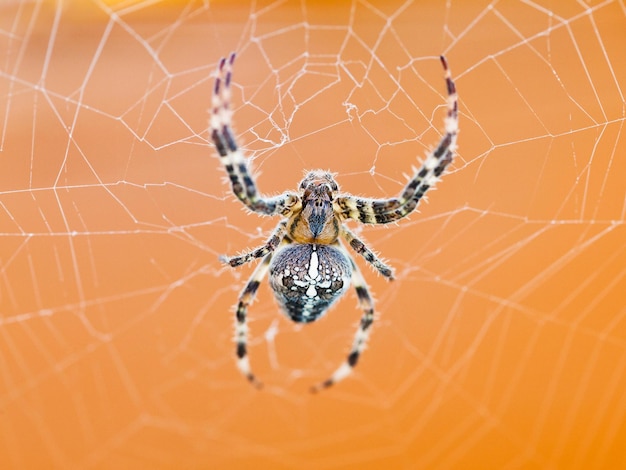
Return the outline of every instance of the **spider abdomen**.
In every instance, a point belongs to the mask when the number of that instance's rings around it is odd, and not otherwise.
[[[334,302],[338,300],[349,287],[352,273],[352,267],[346,255],[338,248],[328,245],[306,244],[292,244],[280,249],[274,254],[269,269],[270,284],[277,300],[282,309],[294,322],[305,323],[314,321],[322,316]]]

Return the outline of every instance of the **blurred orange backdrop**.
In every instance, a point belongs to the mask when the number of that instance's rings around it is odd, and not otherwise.
[[[0,467],[60,469],[216,468],[601,469],[626,468],[626,249],[625,14],[622,2],[354,1],[339,2],[275,1],[259,2],[11,2],[0,7]],[[322,321],[306,326],[293,325],[279,313],[266,282],[250,310],[250,359],[266,387],[260,392],[249,386],[234,367],[233,305],[253,266],[232,270],[221,266],[217,257],[262,244],[277,220],[246,214],[231,194],[207,134],[211,89],[218,59],[232,50],[238,53],[233,86],[235,128],[266,194],[294,189],[307,168],[330,169],[346,192],[374,197],[398,195],[410,171],[439,139],[445,111],[445,85],[438,55],[446,54],[460,94],[459,153],[445,177],[416,214],[392,227],[353,227],[396,271],[398,280],[389,284],[358,260],[376,301],[378,316],[369,345],[352,377],[316,396],[307,388],[328,376],[344,358],[361,315],[352,291]]]

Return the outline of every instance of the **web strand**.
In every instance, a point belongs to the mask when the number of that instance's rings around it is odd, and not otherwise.
[[[371,465],[460,468],[624,468],[626,390],[626,251],[624,244],[626,151],[623,46],[626,40],[626,10],[619,0],[581,2],[286,2],[252,3],[188,2],[10,2],[0,6],[0,410],[0,465],[4,468],[115,468],[232,467],[234,453],[241,465],[330,468]],[[317,397],[306,390],[344,358],[360,317],[357,294],[350,293],[321,322],[301,327],[281,316],[265,284],[248,310],[251,349],[265,388],[252,391],[237,373],[232,350],[232,305],[254,266],[228,270],[220,264],[219,255],[266,244],[277,221],[249,216],[232,195],[211,142],[209,114],[219,57],[233,50],[237,52],[237,73],[228,86],[235,135],[265,197],[294,190],[304,171],[319,168],[333,172],[343,191],[377,200],[401,194],[408,179],[441,139],[447,109],[438,56],[446,55],[459,90],[459,148],[444,177],[412,216],[388,227],[350,225],[353,234],[396,270],[391,284],[360,259],[355,259],[376,301],[375,327],[356,373]]]

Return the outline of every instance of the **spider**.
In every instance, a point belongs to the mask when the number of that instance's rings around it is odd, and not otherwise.
[[[247,311],[264,277],[269,273],[269,282],[276,299],[284,314],[294,322],[307,323],[319,320],[347,290],[352,282],[363,313],[349,353],[344,361],[328,379],[310,388],[314,392],[329,387],[348,376],[356,365],[367,341],[374,319],[374,304],[363,276],[341,240],[362,257],[387,279],[394,280],[393,270],[376,256],[372,250],[343,224],[350,219],[366,224],[385,224],[397,221],[413,212],[428,189],[435,184],[446,167],[452,160],[456,145],[458,129],[458,109],[456,89],[444,56],[439,57],[444,69],[448,95],[444,134],[436,148],[430,153],[399,195],[389,199],[365,199],[340,192],[333,174],[319,170],[309,171],[300,183],[297,192],[287,192],[274,197],[266,197],[260,194],[246,159],[239,148],[231,127],[231,79],[235,53],[222,59],[219,63],[213,91],[210,125],[211,138],[228,175],[234,195],[251,211],[263,215],[279,215],[283,217],[265,244],[241,255],[231,257],[221,256],[221,261],[235,268],[256,259],[263,258],[239,295],[235,318],[235,333],[237,366],[250,383],[260,388],[262,384],[250,368],[247,343]]]

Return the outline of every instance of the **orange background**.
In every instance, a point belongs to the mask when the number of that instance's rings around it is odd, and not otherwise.
[[[122,2],[12,3],[0,11],[0,468],[235,468],[582,469],[626,467],[626,154],[624,89],[626,82],[626,13],[617,1],[556,2],[354,2]],[[266,389],[254,391],[237,372],[234,359],[233,305],[253,266],[232,270],[219,265],[218,255],[260,245],[278,220],[246,214],[232,196],[207,134],[211,89],[217,60],[234,49],[238,53],[234,81],[235,129],[256,170],[261,191],[270,194],[294,189],[306,168],[332,169],[344,191],[378,198],[398,195],[412,166],[439,140],[445,108],[445,85],[437,55],[446,53],[460,96],[459,152],[448,173],[415,215],[393,227],[352,227],[396,269],[397,280],[389,284],[358,260],[376,299],[378,317],[369,346],[352,377],[317,396],[306,389],[325,377],[343,361],[360,315],[352,291],[320,322],[300,327],[281,316],[265,283],[250,310],[250,358]]]

